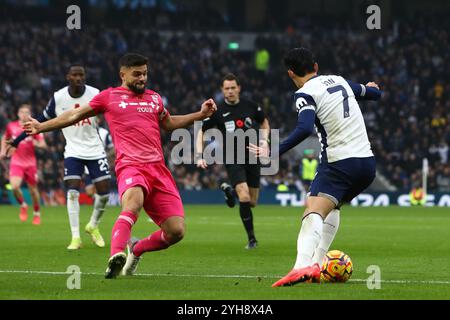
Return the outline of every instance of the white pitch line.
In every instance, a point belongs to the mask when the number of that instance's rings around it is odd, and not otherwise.
[[[154,273],[156,274],[146,273],[139,273],[135,276],[154,277],[185,277],[208,278],[236,278],[259,279],[257,278],[276,279],[280,278],[283,276],[269,275],[261,275],[257,276],[251,275],[210,275],[204,274],[200,275],[190,274],[162,274]],[[428,280],[370,280],[371,283],[376,282],[391,284],[435,284],[450,285],[450,281]],[[0,273],[8,273],[33,274],[56,275],[70,275],[74,273],[62,272],[44,271],[22,270],[0,270]],[[81,275],[104,276],[104,273],[96,273],[80,272]],[[350,279],[349,282],[367,282],[367,279]]]

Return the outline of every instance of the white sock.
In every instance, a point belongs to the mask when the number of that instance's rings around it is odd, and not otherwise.
[[[340,219],[340,209],[333,209],[328,215],[324,221],[323,228],[322,237],[320,242],[314,253],[313,260],[313,264],[317,263],[321,266],[324,258],[328,251],[333,241],[339,227]]]
[[[72,234],[72,238],[80,238],[79,223],[79,214],[80,210],[79,199],[79,191],[71,189],[72,190],[68,190],[67,195],[67,207],[69,218],[70,225]]]
[[[105,210],[105,209],[107,202],[108,204],[109,194],[103,195],[95,194],[94,197],[94,207],[89,224],[93,227],[97,227],[103,214]]]
[[[36,216],[40,217],[40,212],[38,212],[34,211],[33,214],[33,216]]]
[[[312,265],[312,258],[315,250],[320,242],[323,229],[323,218],[319,214],[315,213],[311,213],[304,218],[302,223],[300,232],[298,237],[297,246],[297,259],[295,263],[294,269],[298,269],[306,267]]]

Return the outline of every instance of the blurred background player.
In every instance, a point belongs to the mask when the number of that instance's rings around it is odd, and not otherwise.
[[[94,243],[99,247],[105,247],[105,242],[100,233],[98,226],[109,198],[111,177],[104,147],[98,132],[97,118],[93,115],[62,130],[66,143],[64,155],[64,179],[67,192],[67,208],[72,236],[72,240],[67,249],[72,250],[80,249],[82,245],[79,222],[80,205],[79,203],[81,179],[86,167],[95,186],[93,211],[89,222],[85,227],[85,231],[90,234]],[[85,84],[86,73],[84,67],[80,64],[72,64],[66,76],[69,85],[55,92],[42,114],[36,119],[41,122],[55,118],[67,110],[76,109],[88,103],[100,90]],[[27,135],[24,133],[13,142],[14,147]]]
[[[146,88],[148,65],[148,59],[142,55],[130,53],[124,55],[119,62],[122,83],[120,87],[105,89],[81,107],[70,110],[47,122],[41,123],[33,119],[24,126],[29,134],[34,134],[66,127],[94,116],[99,113],[104,113],[112,135],[117,154],[116,173],[122,210],[112,230],[110,258],[105,274],[106,279],[116,278],[121,272],[125,275],[133,275],[143,253],[165,249],[181,240],[185,233],[184,211],[180,195],[170,171],[166,168],[161,142],[161,127],[169,131],[189,126],[195,121],[200,121],[212,115],[217,107],[212,99],[205,101],[198,112],[179,116],[171,116],[164,106],[160,94]],[[139,240],[131,237],[131,229],[136,222],[142,207],[154,222],[161,228],[146,238]],[[128,257],[123,251],[128,246]]]
[[[382,95],[375,82],[364,85],[354,83],[335,75],[318,76],[318,66],[312,53],[307,48],[294,48],[287,53],[284,60],[289,76],[299,90],[295,94],[295,103],[298,114],[297,126],[284,142],[280,144],[279,152],[281,156],[310,136],[316,126],[321,142],[322,150],[317,174],[312,182],[307,200],[297,244],[297,257],[294,267],[286,276],[274,283],[272,287],[287,286],[310,280],[316,282],[320,280],[321,263],[331,244],[338,229],[340,217],[340,208],[343,203],[349,202],[369,186],[376,177],[376,163],[367,134],[363,117],[357,99],[366,100],[378,100]],[[252,145],[252,152],[268,154],[268,150]]]
[[[312,149],[305,149],[304,152],[304,157],[302,160],[299,170],[303,187],[305,192],[308,192],[312,181],[313,181],[314,177],[315,176],[318,164],[318,160],[315,157],[314,150]]]
[[[21,207],[19,216],[21,221],[26,221],[28,218],[28,206],[21,191],[21,187],[23,180],[27,183],[33,204],[33,218],[32,223],[39,226],[41,222],[40,215],[40,197],[37,184],[38,180],[37,169],[37,164],[34,147],[43,148],[47,148],[45,140],[42,134],[27,138],[21,146],[15,150],[7,145],[7,141],[14,139],[23,132],[23,125],[28,119],[31,114],[31,106],[28,104],[22,104],[18,110],[18,121],[11,122],[7,125],[5,134],[2,136],[0,158],[4,159],[12,154],[9,171],[10,183],[14,196]]]
[[[218,104],[218,111],[212,116],[204,120],[202,128],[198,134],[197,141],[197,150],[199,150],[197,157],[197,166],[203,169],[207,168],[206,160],[202,158],[204,145],[203,140],[204,131],[216,127],[221,131],[223,139],[224,160],[226,158],[226,134],[234,134],[236,130],[241,129],[244,131],[251,129],[257,130],[261,129],[263,136],[259,137],[261,146],[268,146],[268,137],[270,129],[269,122],[263,110],[257,103],[240,97],[241,87],[238,78],[233,74],[228,74],[222,79],[221,89],[223,94],[224,100]],[[230,208],[235,206],[235,192],[239,200],[240,212],[240,216],[245,228],[248,238],[247,249],[253,249],[257,247],[257,242],[254,230],[252,208],[256,206],[258,199],[260,183],[260,164],[249,164],[248,148],[244,150],[234,150],[234,161],[232,164],[226,163],[225,165],[231,185],[225,183],[221,185],[222,192],[224,191],[227,204]],[[245,152],[245,164],[237,164],[237,152]]]

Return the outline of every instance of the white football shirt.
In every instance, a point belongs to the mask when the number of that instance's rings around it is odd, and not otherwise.
[[[62,129],[66,142],[64,157],[67,158],[72,157],[87,160],[94,160],[104,158],[106,155],[103,144],[98,132],[97,116],[95,116],[81,121],[71,126]],[[98,94],[99,90],[91,86],[85,85],[85,90],[82,96],[75,98],[69,94],[68,85],[55,93],[43,112],[45,118],[50,119],[54,118],[66,111],[86,105],[90,102],[92,98]]]
[[[295,94],[295,104],[298,112],[300,113],[305,110],[314,110],[316,114],[316,119],[315,124],[321,144],[321,162],[334,162],[349,158],[364,158],[373,156],[362,113],[353,91],[349,84],[343,77],[334,75],[320,75],[312,78],[300,89]]]

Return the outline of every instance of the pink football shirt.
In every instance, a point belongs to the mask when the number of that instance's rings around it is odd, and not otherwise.
[[[126,88],[120,87],[115,88],[109,88],[101,92],[92,99],[88,104],[98,113],[104,113],[110,129],[114,145],[116,149],[116,162],[118,165],[128,163],[152,163],[164,160],[160,134],[160,121],[164,119],[168,113],[164,106],[161,98],[159,94],[151,90],[146,90],[142,95],[138,95]]]
[[[32,140],[42,141],[44,138],[42,134],[36,134],[38,135],[29,136],[19,144],[11,159],[11,164],[24,167],[36,166],[35,148]],[[19,121],[15,121],[8,124],[6,130],[5,135],[7,139],[14,139],[18,136],[23,132],[23,128]]]

